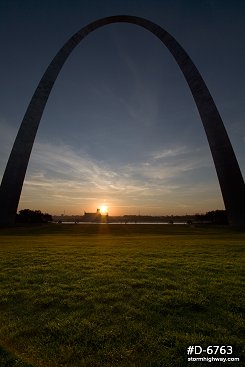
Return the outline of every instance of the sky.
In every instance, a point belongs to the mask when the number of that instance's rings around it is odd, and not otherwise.
[[[19,210],[26,208],[43,211],[52,214],[81,214],[85,211],[94,212],[102,204],[108,205],[110,215],[134,214],[149,215],[194,214],[224,208],[221,192],[209,147],[197,109],[184,77],[169,51],[158,39],[147,30],[132,24],[110,24],[92,32],[75,49],[63,67],[51,93],[42,118],[31,156],[20,200]],[[44,0],[39,2],[27,0],[0,0],[0,39],[1,45],[0,68],[1,83],[0,92],[0,176],[2,177],[17,132],[32,95],[48,64],[70,36],[89,23],[103,17],[115,15],[133,15],[145,18],[156,23],[175,37],[192,59],[206,82],[221,115],[243,174],[245,170],[245,66],[245,2],[241,0],[202,0],[196,1],[184,0]]]

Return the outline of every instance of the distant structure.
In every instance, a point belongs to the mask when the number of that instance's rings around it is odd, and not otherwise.
[[[231,144],[219,113],[207,87],[196,67],[186,52],[180,45],[169,33],[159,26],[148,20],[133,16],[119,15],[100,19],[91,23],[79,31],[70,38],[60,50],[51,62],[38,85],[25,114],[10,155],[1,184],[0,193],[0,225],[13,225],[14,223],[26,171],[37,130],[48,98],[57,77],[63,65],[75,47],[90,33],[103,26],[114,23],[131,23],[142,27],[148,30],[161,40],[171,53],[182,71],[188,84],[198,109],[207,137],[213,158],[228,218],[230,224],[236,226],[245,226],[245,187],[242,175]]]
[[[81,220],[85,222],[96,222],[94,223],[107,222],[108,220],[108,214],[102,215],[100,209],[96,209],[98,210],[94,213],[92,213],[84,212],[84,215]]]
[[[100,209],[97,209],[96,213],[92,213],[84,212],[83,220],[85,221],[92,222],[100,222],[101,220],[101,216]]]

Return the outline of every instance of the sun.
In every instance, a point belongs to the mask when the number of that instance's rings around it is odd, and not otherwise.
[[[108,213],[108,206],[104,205],[101,205],[99,209],[100,209],[100,213],[103,215],[109,214]]]

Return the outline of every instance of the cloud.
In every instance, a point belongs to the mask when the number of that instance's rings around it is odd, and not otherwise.
[[[157,160],[159,159],[171,157],[175,157],[188,152],[187,148],[184,146],[178,146],[180,147],[176,147],[156,152],[153,152],[153,159]]]
[[[178,147],[162,152],[161,157],[171,158],[179,156],[174,165],[167,162],[161,162],[154,152],[149,156],[153,157],[151,162],[134,163],[118,166],[110,166],[104,162],[93,159],[84,153],[80,156],[68,145],[54,145],[38,142],[34,150],[25,182],[22,198],[23,203],[27,201],[32,197],[37,201],[41,198],[48,203],[55,203],[59,206],[90,207],[105,198],[110,201],[111,207],[128,207],[132,206],[161,207],[160,200],[175,201],[176,197],[196,195],[201,192],[208,194],[213,190],[203,182],[198,184],[194,187],[191,181],[186,180],[182,183],[181,176],[200,168],[207,163],[199,157],[194,156],[183,164],[180,158],[188,150]],[[182,202],[182,206],[187,205]]]
[[[34,146],[26,176],[21,197],[20,208],[32,208],[44,210],[53,213],[58,213],[65,208],[69,208],[70,213],[80,213],[84,210],[95,210],[98,204],[104,200],[110,202],[110,208],[115,208],[115,214],[126,212],[137,212],[137,210],[153,212],[164,210],[168,213],[171,208],[178,208],[180,212],[186,207],[195,207],[194,199],[201,202],[216,202],[220,200],[216,181],[207,175],[203,180],[195,178],[200,170],[209,169],[212,163],[208,156],[200,149],[193,152],[185,146],[169,146],[166,150],[149,152],[146,160],[124,164],[108,163],[102,160],[93,158],[85,151],[79,151],[66,144],[37,141]],[[10,149],[13,143],[14,129],[6,124],[2,123],[3,128],[1,138],[5,149]]]
[[[124,70],[128,80],[130,80],[130,87],[128,90],[129,93],[125,95],[120,94],[119,100],[123,108],[127,111],[129,115],[134,121],[139,123],[141,127],[144,126],[152,126],[155,122],[159,111],[158,102],[158,94],[156,86],[149,82],[145,75],[145,69],[143,73],[138,63],[139,61],[137,58],[137,64],[134,59],[134,52],[129,52],[128,39],[114,32],[112,35],[112,40],[119,59],[120,59],[124,66],[123,70]]]

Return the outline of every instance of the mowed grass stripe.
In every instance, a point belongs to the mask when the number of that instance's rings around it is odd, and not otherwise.
[[[1,243],[0,340],[4,348],[19,357],[19,361],[42,367],[65,366],[188,366],[186,348],[190,345],[232,345],[235,351],[233,355],[242,358],[244,327],[244,234],[221,228],[190,228],[186,226],[128,225],[87,225],[56,225],[2,231],[0,238]]]

